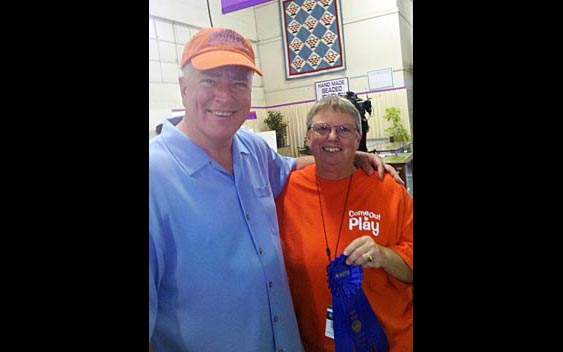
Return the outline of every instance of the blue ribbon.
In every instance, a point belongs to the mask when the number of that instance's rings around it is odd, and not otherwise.
[[[347,256],[341,254],[331,262],[327,268],[328,274],[328,281],[332,296],[334,340],[336,352],[369,352],[373,351],[384,352],[390,350],[387,337],[379,321],[371,307],[361,287],[363,272],[361,266],[350,266],[345,263]]]

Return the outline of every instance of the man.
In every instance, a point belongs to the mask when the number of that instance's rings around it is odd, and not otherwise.
[[[293,352],[302,350],[281,249],[274,199],[282,190],[290,172],[313,162],[313,157],[292,158],[281,156],[268,147],[267,143],[255,134],[240,128],[250,110],[253,73],[262,74],[255,64],[254,53],[250,42],[235,31],[223,28],[207,28],[198,32],[185,46],[181,64],[183,76],[179,78],[180,90],[185,112],[183,119],[175,125],[165,120],[160,134],[149,143],[149,342],[156,351],[198,351]],[[378,166],[378,173],[383,174],[383,162],[372,156],[371,162]]]

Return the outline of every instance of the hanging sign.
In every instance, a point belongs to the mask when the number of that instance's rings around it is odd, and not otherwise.
[[[348,77],[343,77],[345,78],[341,78],[323,81],[315,82],[316,102],[327,96],[334,95],[345,95],[348,90],[349,92],[349,84]]]

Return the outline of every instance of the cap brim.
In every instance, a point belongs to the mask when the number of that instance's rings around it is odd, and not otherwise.
[[[264,74],[257,68],[253,62],[243,55],[232,51],[222,50],[213,50],[215,51],[206,52],[191,58],[190,62],[191,62],[193,67],[199,70],[207,70],[229,65],[238,65],[247,67],[251,69],[261,76]]]

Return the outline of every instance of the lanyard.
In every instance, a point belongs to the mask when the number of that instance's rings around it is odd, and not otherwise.
[[[326,247],[326,252],[328,259],[330,265],[331,258],[331,252],[329,246],[327,237],[322,204],[320,194],[318,181],[317,176],[315,178],[316,184],[319,203],[321,215],[323,226],[324,235]],[[346,194],[346,196],[342,213],[337,239],[335,250],[335,253],[337,253],[339,241],[341,236],[341,232],[347,204],[353,173],[350,177]]]

